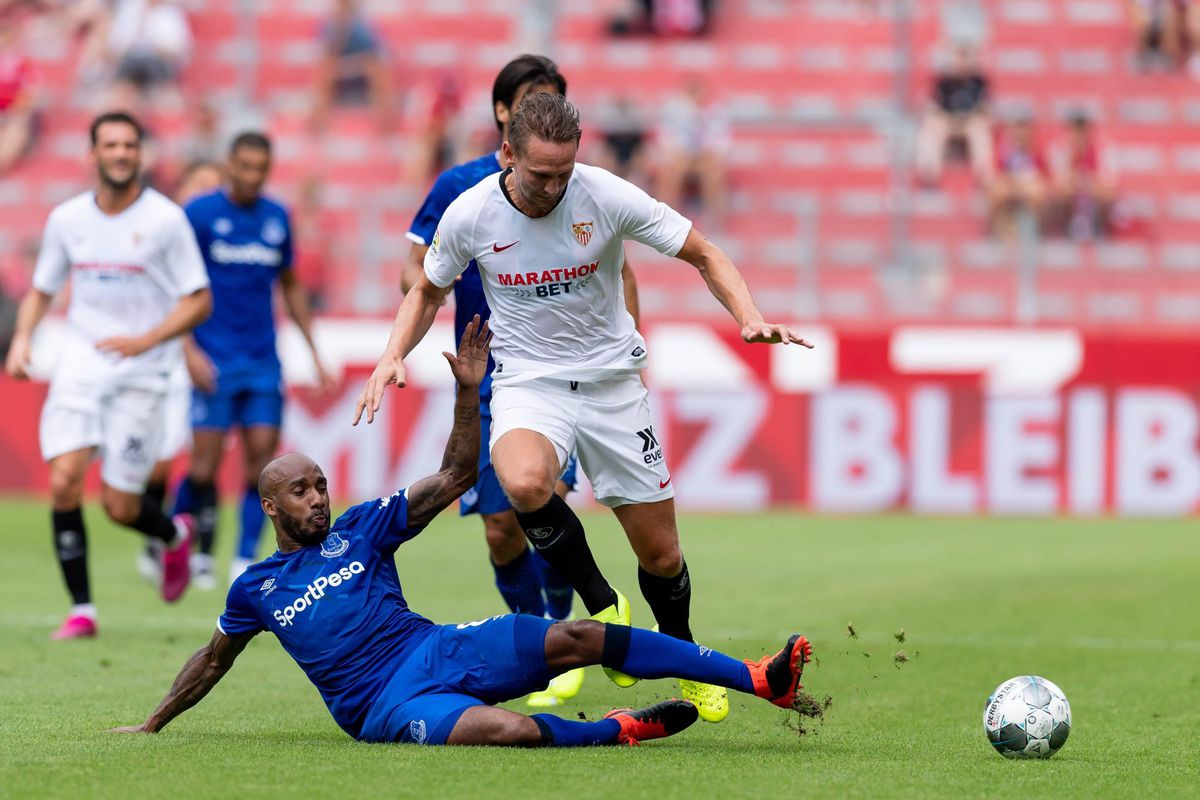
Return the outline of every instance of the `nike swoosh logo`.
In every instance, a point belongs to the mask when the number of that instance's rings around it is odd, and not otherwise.
[[[499,243],[493,243],[493,250],[496,254],[504,251],[518,244],[520,240],[518,240],[502,247],[497,244]]]
[[[665,488],[671,482],[672,478],[669,476],[667,480],[659,482],[659,488],[661,489]]]

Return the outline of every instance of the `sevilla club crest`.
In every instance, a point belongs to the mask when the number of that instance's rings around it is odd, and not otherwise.
[[[586,246],[589,242],[593,233],[593,221],[577,222],[572,225],[572,230],[575,238],[581,246]]]

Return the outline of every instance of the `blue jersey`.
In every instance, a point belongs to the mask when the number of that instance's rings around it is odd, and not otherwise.
[[[498,154],[494,152],[474,160],[449,168],[438,177],[411,224],[408,236],[414,242],[427,246],[431,243],[444,212],[458,196],[487,177],[501,171]],[[455,344],[460,341],[466,326],[476,313],[485,321],[490,315],[476,261],[472,259],[458,281],[453,284],[455,300]],[[491,393],[491,376],[495,362],[489,357],[487,373],[480,387],[480,397],[489,398]]]
[[[268,363],[278,369],[272,289],[281,272],[291,267],[293,258],[291,228],[288,213],[281,204],[262,196],[248,207],[235,204],[222,189],[192,200],[185,209],[206,264],[213,294],[212,316],[193,331],[194,338],[218,367]]]
[[[269,629],[316,686],[336,722],[351,736],[358,737],[372,705],[410,654],[437,628],[432,622],[410,610],[403,596],[393,557],[398,546],[422,530],[408,527],[408,503],[402,490],[393,495],[352,507],[337,519],[324,543],[288,553],[277,553],[247,569],[230,587],[226,607],[217,625],[228,636],[249,636]]]

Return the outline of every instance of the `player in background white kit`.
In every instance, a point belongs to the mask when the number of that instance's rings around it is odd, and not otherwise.
[[[97,628],[87,569],[87,542],[81,510],[85,476],[92,457],[101,455],[102,504],[110,519],[163,542],[161,594],[169,602],[180,598],[188,583],[188,557],[195,523],[183,514],[170,520],[158,504],[143,497],[145,485],[159,454],[166,419],[164,407],[170,371],[180,358],[178,337],[205,319],[212,309],[207,275],[191,228],[181,208],[139,182],[142,130],[136,119],[119,111],[100,115],[91,125],[91,159],[98,170],[98,186],[57,206],[49,215],[31,289],[22,301],[6,368],[12,378],[27,379],[34,330],[69,277],[73,286],[68,313],[69,333],[43,409],[40,430],[42,452],[49,465],[55,547],[74,606],[53,639],[95,636]]]
[[[401,304],[389,343],[358,402],[355,425],[364,411],[370,423],[388,384],[406,385],[403,359],[427,332],[449,288],[471,259],[476,260],[492,313],[494,381],[491,459],[530,542],[570,581],[595,619],[629,624],[628,603],[599,572],[578,518],[552,489],[573,447],[600,503],[613,508],[639,561],[639,585],[664,634],[692,641],[689,617],[691,582],[678,540],[671,477],[652,426],[646,390],[637,371],[646,366],[646,346],[624,306],[621,277],[624,239],[633,239],[692,264],[738,323],[745,342],[808,344],[783,325],[765,323],[733,262],[672,209],[607,171],[575,162],[580,134],[578,111],[558,94],[527,95],[512,121],[501,152],[508,169],[464,192],[446,211],[425,260],[423,275]],[[720,721],[729,713],[725,689],[684,680],[680,689],[707,721]],[[634,678],[606,669],[619,686],[633,685]]]

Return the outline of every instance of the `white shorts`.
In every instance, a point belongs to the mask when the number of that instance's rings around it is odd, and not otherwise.
[[[40,437],[42,455],[46,462],[62,454],[95,447],[102,461],[101,478],[106,485],[118,490],[135,494],[141,494],[161,451],[165,422],[165,391],[75,376],[61,370],[52,380],[41,418]]]
[[[192,389],[189,383],[180,384],[172,381],[167,393],[164,410],[165,417],[161,448],[158,455],[158,461],[171,461],[188,447],[191,436],[191,419]]]
[[[508,431],[516,429],[532,430],[545,436],[555,447],[561,469],[566,463],[568,454],[577,449],[580,466],[591,481],[597,502],[610,507],[667,500],[675,495],[662,449],[652,427],[647,391],[637,373],[625,373],[611,378],[592,382],[572,382],[558,379],[538,378],[519,384],[494,387],[491,401],[492,423],[490,448]]]

